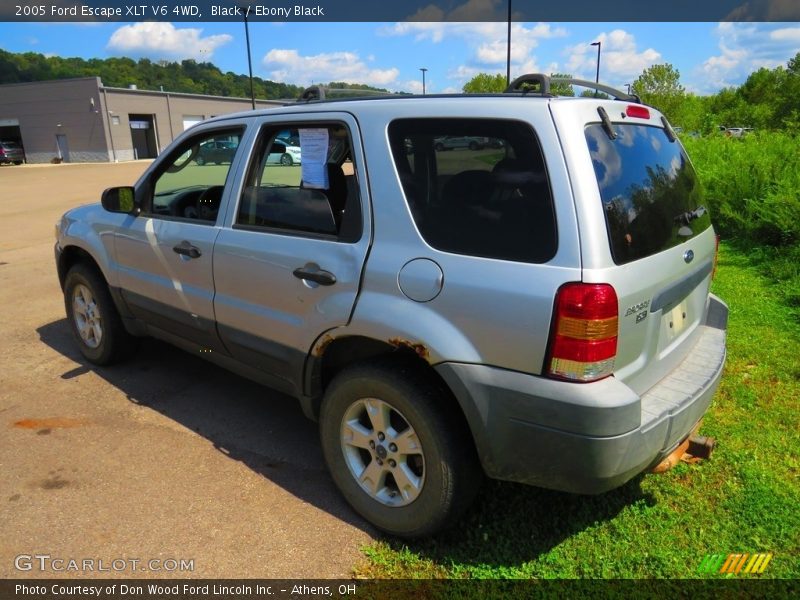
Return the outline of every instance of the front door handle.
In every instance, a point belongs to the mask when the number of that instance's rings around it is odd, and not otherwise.
[[[193,259],[201,256],[201,252],[200,249],[193,245],[188,241],[185,240],[178,244],[173,247],[173,251],[183,256],[186,256]]]
[[[294,276],[300,279],[314,282],[321,285],[328,286],[336,283],[336,278],[334,274],[319,268],[319,266],[313,263],[309,263],[302,267],[298,268],[293,271]]]

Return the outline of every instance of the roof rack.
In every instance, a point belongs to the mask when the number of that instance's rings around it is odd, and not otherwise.
[[[607,85],[591,81],[566,77],[553,77],[539,73],[530,73],[518,77],[512,81],[504,91],[504,93],[521,93],[526,94],[531,93],[538,94],[544,97],[552,97],[556,95],[551,92],[551,87],[553,83],[572,85],[598,90],[611,95],[614,99],[642,104],[641,99],[635,94],[629,94]]]
[[[295,102],[299,102],[323,101],[333,99],[328,96],[339,95],[351,96],[350,99],[384,97],[406,95],[408,94],[398,94],[390,92],[384,92],[376,90],[369,90],[349,88],[334,88],[326,86],[313,85],[305,88]]]

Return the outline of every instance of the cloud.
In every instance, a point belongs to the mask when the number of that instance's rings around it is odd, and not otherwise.
[[[660,53],[651,48],[642,51],[638,50],[635,36],[621,29],[617,29],[607,33],[602,33],[592,40],[588,40],[567,48],[565,52],[568,56],[566,64],[566,71],[578,78],[594,80],[596,75],[597,55],[597,47],[589,45],[595,41],[601,41],[600,80],[615,85],[622,85],[641,74],[643,70],[659,62],[662,57]]]
[[[153,58],[192,59],[208,61],[218,47],[225,45],[233,39],[232,35],[224,34],[201,37],[203,29],[195,28],[176,29],[170,22],[141,22],[121,27],[112,34],[107,46],[109,50],[136,56],[145,56]]]
[[[262,63],[270,72],[270,76],[275,80],[305,85],[315,82],[328,82],[337,81],[367,84],[380,87],[392,87],[399,75],[399,69],[393,67],[386,69],[370,68],[356,53],[343,51],[304,56],[294,49],[273,49],[264,56]]]
[[[463,64],[449,71],[446,76],[455,83],[450,89],[460,89],[465,82],[481,72],[505,72],[507,57],[507,24],[503,22],[400,22],[380,29],[378,34],[386,36],[411,36],[416,43],[427,42],[438,44],[447,39],[460,39],[468,46],[468,60]],[[512,23],[511,51],[512,75],[538,71],[538,61],[534,53],[542,40],[567,36],[565,28],[555,27],[545,23],[533,24]]]
[[[700,84],[693,86],[702,92],[714,92],[722,88],[741,84],[750,73],[761,68],[773,68],[786,64],[797,52],[800,45],[800,24],[734,23],[721,23],[715,28],[715,33],[719,39],[719,54],[708,58],[693,72],[693,77]]]

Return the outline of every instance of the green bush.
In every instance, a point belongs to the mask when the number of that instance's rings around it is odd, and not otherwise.
[[[780,132],[756,132],[741,138],[730,138],[719,134],[700,138],[687,138],[682,140],[690,155],[705,189],[705,196],[718,232],[725,238],[750,245],[785,246],[800,243],[800,137]]]
[[[763,274],[776,283],[776,293],[790,306],[796,309],[800,306],[800,137],[781,132],[757,132],[741,138],[730,138],[717,134],[701,138],[689,138],[682,140],[691,157],[705,190],[705,201],[710,210],[715,228],[722,237],[747,252]]]

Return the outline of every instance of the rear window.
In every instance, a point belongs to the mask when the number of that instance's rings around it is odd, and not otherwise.
[[[388,129],[394,159],[406,199],[420,234],[431,247],[452,253],[521,262],[540,263],[550,260],[555,254],[557,246],[556,227],[551,192],[540,145],[535,133],[529,125],[518,121],[481,119],[407,119],[394,121]]]
[[[602,200],[612,255],[615,263],[622,264],[652,255],[687,241],[711,226],[709,213],[703,203],[701,190],[696,174],[680,144],[669,140],[663,128],[632,124],[614,124],[616,139],[610,139],[600,124],[590,124],[584,129]]]

